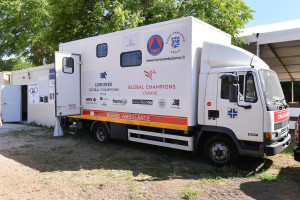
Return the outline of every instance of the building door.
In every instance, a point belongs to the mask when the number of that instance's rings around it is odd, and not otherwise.
[[[22,103],[21,86],[19,85],[7,85],[9,86],[4,86],[4,87],[1,92],[1,108],[2,118],[3,122],[20,122],[22,119]]]

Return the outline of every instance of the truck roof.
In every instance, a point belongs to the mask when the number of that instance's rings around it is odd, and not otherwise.
[[[111,36],[128,33],[138,31],[144,29],[150,28],[157,27],[169,24],[176,23],[180,22],[189,21],[192,23],[194,22],[199,23],[215,31],[223,34],[229,36],[227,37],[231,37],[230,34],[226,33],[221,30],[216,28],[217,27],[211,26],[211,25],[196,18],[191,16],[187,16],[189,17],[185,17],[167,21],[157,23],[143,26],[138,27],[115,32],[105,34],[91,37],[78,40],[76,40],[64,43],[60,43],[59,46],[63,46],[66,45],[80,41],[85,41],[97,38],[106,37],[109,35]]]

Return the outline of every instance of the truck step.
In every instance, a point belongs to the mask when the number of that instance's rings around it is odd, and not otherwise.
[[[131,141],[160,146],[166,147],[183,150],[189,151],[193,151],[194,149],[194,139],[193,137],[181,136],[166,134],[162,133],[145,131],[130,129],[128,129],[128,140]]]

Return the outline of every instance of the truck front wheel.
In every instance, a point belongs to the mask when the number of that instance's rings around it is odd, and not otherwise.
[[[92,130],[92,134],[95,140],[101,143],[108,143],[110,139],[109,130],[106,124],[102,123],[98,123],[96,124],[95,124]]]
[[[205,159],[215,166],[217,166],[221,167],[225,165],[229,165],[233,164],[236,160],[238,155],[235,145],[231,140],[225,137],[219,136],[216,136],[209,138],[206,142],[204,146],[204,153]]]

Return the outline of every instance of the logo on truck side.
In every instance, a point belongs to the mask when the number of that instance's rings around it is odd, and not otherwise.
[[[164,42],[161,36],[159,35],[153,35],[153,37],[152,35],[148,41],[147,46],[147,47],[149,54],[151,54],[153,56],[159,55],[162,51],[164,46]]]
[[[178,31],[175,31],[171,33],[168,37],[166,43],[168,45],[170,45],[171,49],[170,53],[175,54],[180,53],[181,47],[185,42],[186,41],[185,37],[182,33]]]
[[[127,100],[123,98],[124,99],[112,99],[112,103],[115,105],[120,105],[124,106],[129,102]]]
[[[155,70],[152,70],[148,72],[146,71],[144,71],[146,77],[147,77],[152,80],[152,75],[157,73],[156,72]]]
[[[228,108],[228,117],[231,118],[236,119],[238,116],[238,111],[234,108]]]
[[[132,104],[147,105],[153,105],[153,100],[141,99],[132,99]]]
[[[107,74],[106,71],[102,73],[100,73],[100,78],[102,79],[106,79]]]

